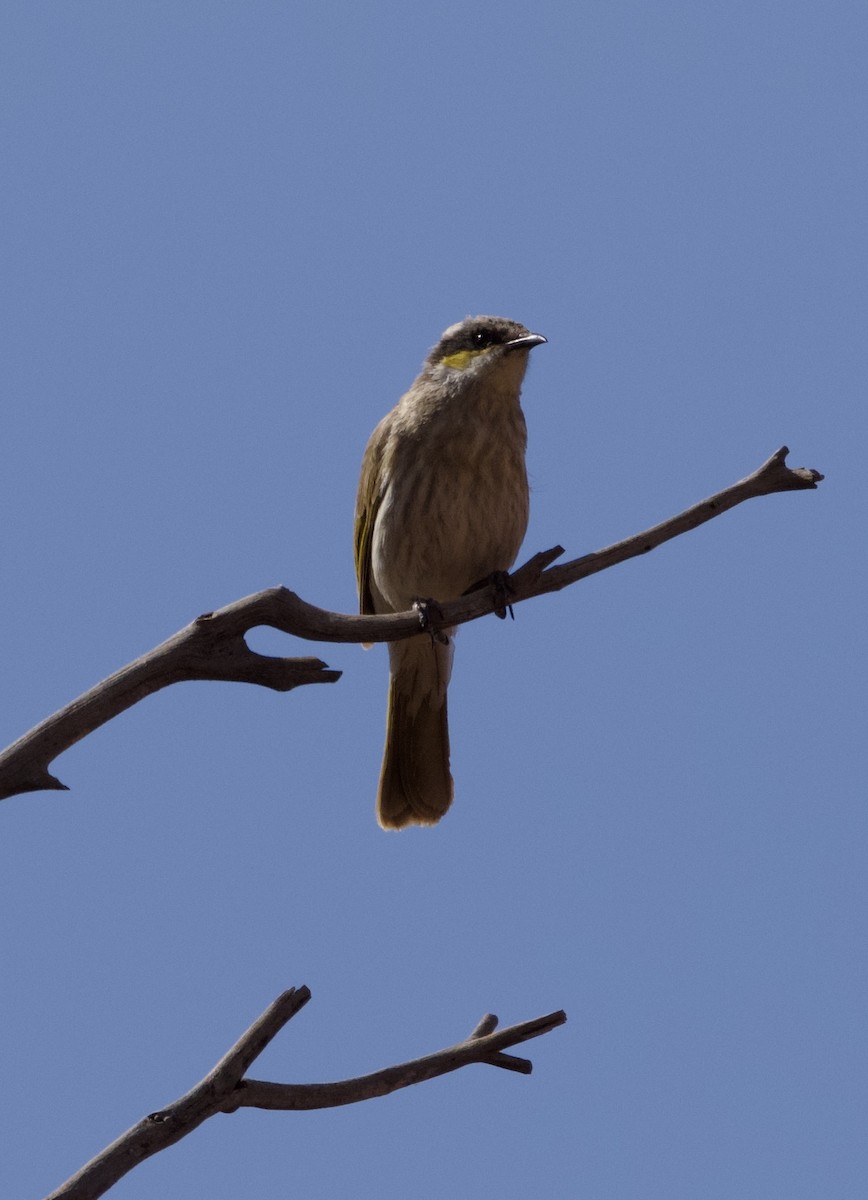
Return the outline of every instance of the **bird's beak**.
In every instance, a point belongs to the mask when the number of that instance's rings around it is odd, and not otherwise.
[[[534,347],[547,342],[547,338],[541,334],[531,333],[505,343],[505,349],[530,349]]]

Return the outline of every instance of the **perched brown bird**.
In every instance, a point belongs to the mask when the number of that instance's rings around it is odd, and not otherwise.
[[[495,573],[508,571],[518,553],[528,522],[528,483],[525,465],[526,427],[519,400],[530,350],[547,339],[510,320],[480,315],[449,327],[426,359],[418,377],[393,410],[376,427],[365,450],[355,512],[355,561],[361,613],[402,612],[421,599],[452,600]],[[446,696],[453,655],[453,629],[442,644],[428,634],[389,644],[390,672],[386,741],[378,794],[378,820],[383,828],[436,824],[452,802]]]

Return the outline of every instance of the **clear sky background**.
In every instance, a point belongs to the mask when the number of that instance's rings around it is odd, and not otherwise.
[[[522,557],[560,542],[575,557],[655,523],[750,472],[780,445],[828,476],[820,490],[756,500],[639,560],[461,631],[450,700],[456,804],[437,829],[382,833],[372,812],[385,722],[386,653],[255,634],[257,649],[321,656],[344,673],[339,683],[280,695],[253,687],[190,683],[146,700],[55,761],[71,792],[17,797],[0,805],[0,1196],[40,1197],[131,1124],[190,1088],[284,987],[309,984],[314,998],[255,1065],[256,1077],[299,1082],[347,1078],[459,1041],[487,1010],[508,1024],[565,1007],[569,1024],[529,1046],[530,1079],[481,1066],[353,1108],[299,1115],[246,1112],[215,1119],[126,1178],[117,1198],[306,1196],[767,1200],[864,1197],[868,1172],[865,673],[866,121],[868,10],[860,0],[469,3],[7,2],[0,40],[2,131],[2,699],[2,744],[205,611],[279,582],[324,608],[354,611],[351,516],[363,445],[446,325],[472,312],[500,313],[546,334],[525,382],[533,514]]]

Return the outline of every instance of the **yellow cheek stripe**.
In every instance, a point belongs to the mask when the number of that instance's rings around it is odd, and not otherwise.
[[[473,359],[481,354],[485,353],[485,349],[480,349],[476,350],[462,350],[446,356],[441,360],[446,366],[463,371],[470,363]]]

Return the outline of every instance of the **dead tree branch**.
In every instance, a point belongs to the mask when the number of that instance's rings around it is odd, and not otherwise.
[[[359,616],[327,611],[306,602],[285,587],[274,587],[237,601],[214,612],[205,614],[151,651],[114,674],[29,731],[0,754],[0,799],[34,790],[68,790],[48,769],[51,762],[64,750],[141,699],[173,683],[190,680],[218,680],[253,683],[283,692],[308,683],[335,682],[341,675],[317,658],[284,658],[257,654],[246,645],[245,636],[253,627],[269,626],[305,640],[341,643],[395,641],[419,633],[419,618],[415,612],[377,616]],[[749,476],[662,523],[618,543],[557,566],[550,565],[565,552],[559,547],[536,554],[509,578],[509,602],[515,604],[559,589],[646,552],[700,525],[748,499],[780,492],[815,489],[824,476],[812,469],[786,467],[787,447],[783,447]],[[439,604],[443,626],[460,625],[497,611],[503,604],[502,593],[485,586],[459,599]]]
[[[311,997],[308,987],[289,990],[276,999],[200,1082],[175,1102],[138,1122],[50,1195],[46,1200],[95,1200],[141,1162],[182,1139],[216,1113],[231,1113],[242,1107],[292,1111],[310,1110],[354,1103],[381,1096],[479,1062],[527,1074],[531,1073],[531,1061],[503,1053],[507,1048],[542,1035],[564,1023],[567,1015],[561,1010],[496,1032],[497,1018],[487,1014],[464,1041],[429,1055],[350,1080],[321,1084],[284,1084],[246,1079],[243,1074],[277,1034]]]

